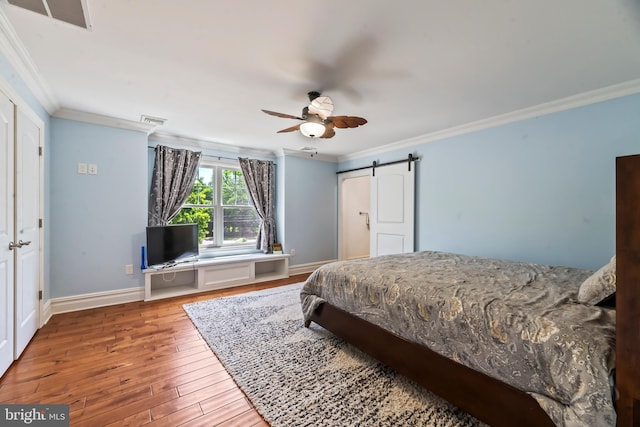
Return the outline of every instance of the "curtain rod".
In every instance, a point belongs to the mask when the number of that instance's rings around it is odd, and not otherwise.
[[[409,153],[407,159],[398,160],[384,163],[378,163],[375,161],[372,162],[372,165],[365,166],[336,172],[336,174],[340,174],[350,172],[367,169],[372,168],[373,170],[373,176],[375,176],[375,168],[390,165],[402,163],[407,162],[408,164],[408,169],[411,170],[411,162],[415,162],[420,160],[420,157],[415,157]]]
[[[213,155],[205,155],[203,154],[204,157],[216,158],[219,160],[229,160],[238,161],[238,157],[234,158],[221,156]],[[154,149],[155,151],[156,146],[149,146],[146,148],[150,149]]]

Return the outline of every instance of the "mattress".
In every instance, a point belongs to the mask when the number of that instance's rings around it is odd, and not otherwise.
[[[616,418],[610,383],[615,367],[615,309],[583,305],[576,301],[580,284],[591,274],[590,270],[532,264],[439,252],[421,252],[331,263],[316,270],[307,280],[301,292],[302,309],[306,322],[321,303],[326,302],[406,339],[421,344],[442,355],[508,384],[532,395],[557,426],[614,426]]]

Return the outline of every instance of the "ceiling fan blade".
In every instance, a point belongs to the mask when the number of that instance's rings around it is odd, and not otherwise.
[[[278,133],[283,133],[295,131],[299,130],[300,126],[300,124],[294,126],[284,129],[283,129],[277,132]]]
[[[263,109],[262,111],[267,114],[278,117],[285,118],[289,118],[293,119],[304,120],[304,119],[300,117],[282,113],[266,110]]]
[[[325,130],[324,134],[319,138],[330,138],[334,136],[335,136],[334,125],[333,123],[329,123],[325,124]]]
[[[332,116],[327,118],[338,128],[354,128],[366,124],[367,120],[363,118],[354,116]]]

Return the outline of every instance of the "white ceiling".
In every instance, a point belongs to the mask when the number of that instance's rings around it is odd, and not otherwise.
[[[86,0],[90,31],[7,4],[2,0],[0,8],[32,61],[38,79],[48,96],[44,103],[54,116],[59,109],[70,109],[135,121],[146,115],[168,119],[156,132],[217,143],[271,150],[316,147],[320,154],[342,157],[575,95],[640,79],[640,4],[639,0],[377,0],[268,0],[219,1],[209,0]],[[356,129],[337,129],[333,139],[307,139],[297,132],[276,135],[276,131],[298,123],[294,120],[269,116],[259,111],[263,108],[297,116],[308,102],[306,92],[318,89],[333,99],[336,115],[364,116],[370,123]]]

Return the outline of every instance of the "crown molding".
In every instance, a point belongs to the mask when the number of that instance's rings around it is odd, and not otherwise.
[[[319,153],[314,151],[298,150],[294,150],[283,148],[279,150],[279,157],[295,157],[309,159],[318,160],[328,162],[336,163],[338,160],[336,156],[333,156]]]
[[[22,43],[10,22],[2,9],[0,9],[0,51],[7,59],[18,75],[46,111],[51,114],[59,108],[59,104],[55,97],[51,92],[38,70],[30,55]]]
[[[378,155],[392,150],[410,147],[420,144],[427,143],[503,125],[589,105],[617,98],[640,93],[640,78],[590,91],[531,107],[526,108],[442,130],[410,138],[371,149],[338,157],[338,161],[340,162]]]
[[[53,113],[52,116],[58,118],[78,121],[93,124],[130,130],[143,132],[149,135],[157,127],[155,125],[108,116],[64,108],[60,108]]]
[[[169,143],[194,147],[242,155],[248,155],[257,157],[268,158],[270,159],[276,157],[276,153],[270,150],[264,150],[253,148],[245,147],[210,141],[196,139],[163,132],[154,132],[150,135],[150,139],[158,142]]]

